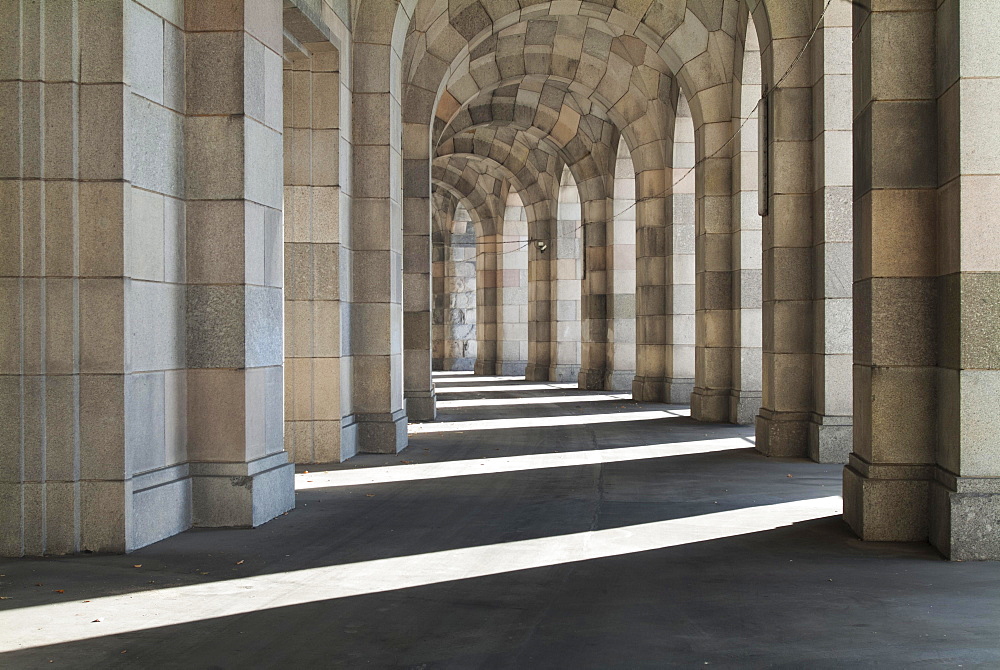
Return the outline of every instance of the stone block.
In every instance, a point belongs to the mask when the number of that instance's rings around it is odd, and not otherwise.
[[[124,59],[126,80],[131,85],[131,91],[161,105],[164,101],[164,24],[161,18],[135,2],[128,1],[124,3],[124,22],[125,48]]]

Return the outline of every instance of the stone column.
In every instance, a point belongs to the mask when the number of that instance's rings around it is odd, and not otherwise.
[[[733,229],[734,298],[736,302],[734,313],[733,387],[730,399],[730,420],[739,424],[753,424],[761,406],[762,392],[762,220],[760,212],[760,155],[758,149],[760,137],[758,104],[761,96],[762,68],[757,31],[752,19],[748,15],[748,24],[743,30],[745,44],[742,53],[737,51],[734,75],[733,132],[739,134],[734,140]]]
[[[401,55],[386,27],[393,25],[398,9],[394,2],[384,2],[367,5],[354,26],[353,97],[353,191],[352,195],[353,293],[350,321],[351,352],[353,356],[353,407],[357,424],[359,452],[396,453],[407,446],[407,417],[404,405],[403,380],[403,342],[402,265],[403,240],[402,187],[400,79]]]
[[[871,13],[855,10],[854,123],[855,169],[854,394],[854,448],[844,475],[845,519],[863,539],[886,541],[922,540],[928,537],[928,496],[939,437],[938,412],[948,396],[939,398],[936,293],[938,156],[935,143],[938,111],[935,88],[935,8],[881,11],[880,2]]]
[[[949,0],[925,11],[898,11],[877,2],[870,14],[856,12],[855,123],[856,202],[855,261],[855,441],[845,476],[845,518],[862,538],[876,540],[917,540],[928,538],[949,558],[965,560],[1000,559],[1000,540],[996,531],[1000,518],[1000,453],[995,438],[999,424],[996,409],[1000,376],[996,324],[1000,314],[998,245],[993,221],[1000,159],[994,149],[1000,140],[990,115],[1000,77],[1000,60],[992,47],[991,11],[975,3]]]
[[[404,390],[407,414],[412,421],[431,421],[436,417],[435,396],[431,373],[432,346],[431,341],[431,261],[430,148],[429,127],[427,123],[407,122],[405,138],[407,158],[404,162],[403,298],[404,306]]]
[[[853,194],[851,109],[844,101],[851,99],[851,63],[847,57],[852,48],[851,9],[848,3],[833,3],[815,40],[813,95],[814,123],[814,155],[823,158],[815,161],[813,208],[814,242],[813,246],[814,282],[813,317],[816,323],[813,347],[813,411],[809,427],[808,454],[814,461],[830,463],[846,463],[851,449],[852,430],[851,353],[851,294],[853,218],[851,203]],[[822,10],[822,3],[814,2],[815,9]]]
[[[692,417],[703,421],[728,422],[730,417],[730,401],[733,385],[732,365],[733,349],[733,298],[731,212],[732,182],[731,145],[732,127],[731,118],[721,118],[729,107],[709,98],[717,93],[713,90],[698,93],[704,99],[700,107],[706,112],[718,109],[719,118],[709,118],[695,129],[697,150],[695,178],[696,200],[696,374],[691,403]]]
[[[640,292],[637,288],[636,173],[625,138],[619,138],[613,178],[613,199],[611,203],[604,199],[597,201],[602,205],[612,204],[609,235],[610,280],[608,300],[608,346],[603,389],[618,391],[630,391],[636,377],[638,348],[637,343],[637,303]],[[643,261],[646,268],[652,260],[648,259]],[[649,354],[643,347],[643,355]]]
[[[995,8],[988,3],[950,0],[938,4],[936,37],[940,171],[938,175],[938,316],[940,343],[937,378],[938,443],[935,474],[930,497],[930,541],[949,558],[963,560],[1000,560],[1000,411],[1000,248],[996,220],[1000,188],[1000,134],[994,121],[1000,83],[1000,54],[996,51]]]
[[[608,213],[607,197],[585,199],[582,205],[583,245],[583,274],[581,302],[581,370],[578,377],[578,388],[588,390],[604,390],[607,376],[610,298],[608,294],[611,289],[610,256],[612,250],[609,244],[611,222]],[[598,194],[607,190],[598,187],[594,189]],[[594,179],[607,179],[603,176]]]
[[[476,247],[476,330],[477,356],[474,368],[475,374],[491,376],[499,373],[499,354],[498,350],[499,332],[498,320],[500,309],[500,299],[498,287],[498,256],[497,249],[501,247],[497,239],[497,235],[478,235]]]
[[[527,206],[528,230],[528,357],[525,375],[527,381],[549,381],[549,371],[551,363],[553,306],[552,291],[554,232],[555,225],[553,201],[543,200]]]
[[[471,222],[455,220],[444,249],[444,319],[445,325],[443,370],[473,370],[477,355],[477,261],[475,229]]]
[[[679,99],[673,140],[672,203],[673,215],[669,226],[666,270],[668,281],[666,301],[668,343],[666,353],[666,365],[667,383],[665,401],[675,404],[689,404],[694,386],[695,361],[695,179],[693,170],[695,159],[694,125],[686,98],[681,95]]]
[[[581,210],[579,192],[570,170],[567,166],[563,171],[559,193],[558,212],[555,235],[552,253],[555,260],[555,269],[553,283],[554,313],[552,337],[553,346],[549,380],[560,382],[577,382],[580,369],[580,303],[581,281],[580,273],[581,257]]]
[[[344,282],[340,268],[350,268],[348,227],[340,212],[349,212],[349,196],[342,188],[339,155],[350,156],[350,145],[340,128],[341,107],[351,105],[350,92],[341,76],[341,53],[329,42],[309,42],[310,35],[302,35],[308,55],[295,47],[285,55],[284,89],[285,225],[285,444],[291,458],[298,463],[340,462],[356,454],[355,432],[342,426],[343,417],[351,415],[349,398],[341,395],[342,370],[351,362],[342,355],[348,347],[342,338],[341,315],[346,309],[350,281]]]
[[[293,470],[283,449],[282,242],[282,40],[281,3],[234,2],[223,12],[216,5],[186,4],[186,97],[188,118],[185,124],[187,216],[187,363],[188,453],[192,482],[194,524],[206,526],[255,526],[294,506]]]
[[[498,374],[509,376],[520,376],[525,374],[528,357],[528,227],[527,215],[518,195],[512,193],[508,198],[503,221],[497,223],[502,226],[496,264],[497,346]]]
[[[670,196],[665,194],[668,189],[668,172],[664,169],[650,169],[637,173],[636,180],[638,203],[636,207],[637,224],[636,237],[636,375],[632,389],[633,399],[648,402],[666,402],[668,388],[667,359],[669,350],[667,304],[668,279],[667,270]]]
[[[813,147],[812,118],[804,110],[811,110],[812,94],[809,59],[801,59],[780,86],[774,87],[774,80],[788,70],[802,45],[800,33],[775,34],[767,57],[773,61],[773,72],[764,73],[767,88],[766,117],[760,121],[767,124],[767,209],[763,237],[762,343],[763,373],[762,406],[756,422],[756,446],[762,453],[772,456],[806,456],[813,405],[813,340],[816,327],[813,318]],[[789,26],[788,31],[809,30],[804,23],[800,26]]]

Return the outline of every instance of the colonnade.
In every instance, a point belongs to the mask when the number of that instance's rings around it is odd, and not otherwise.
[[[996,235],[991,234],[999,144],[990,118],[1000,60],[990,45],[990,8],[974,0],[859,5],[842,0],[663,0],[518,3],[370,0],[356,4],[311,0],[23,2],[3,6],[0,42],[0,292],[0,552],[11,555],[135,549],[192,526],[257,526],[292,506],[292,463],[340,461],[360,452],[395,453],[407,446],[407,423],[435,419],[434,365],[631,392],[636,400],[690,404],[694,419],[756,424],[756,448],[766,454],[845,463],[845,517],[865,540],[929,540],[952,558],[1000,558],[1000,448],[994,443],[998,373]]]

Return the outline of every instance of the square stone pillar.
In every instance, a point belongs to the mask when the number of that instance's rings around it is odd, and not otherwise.
[[[544,201],[528,206],[528,340],[528,359],[524,378],[529,381],[549,381],[549,371],[551,363],[553,306],[552,295],[552,282],[554,266],[554,228],[556,223],[553,217],[554,202]]]
[[[353,299],[349,324],[353,362],[353,416],[357,423],[359,452],[396,453],[408,444],[403,381],[403,227],[400,82],[401,56],[387,43],[370,43],[367,36],[365,42],[354,44],[354,78],[352,119],[353,147],[352,218],[353,267],[352,271]],[[372,40],[387,39],[374,27],[369,27]]]
[[[725,422],[730,420],[730,401],[733,385],[733,296],[731,215],[732,197],[732,164],[727,143],[733,134],[731,120],[703,123],[694,130],[698,136],[695,177],[696,203],[695,245],[696,305],[695,387],[691,399],[692,417],[702,421]]]
[[[674,129],[670,206],[672,210],[667,241],[667,322],[668,344],[666,358],[667,387],[665,397],[667,402],[675,404],[689,404],[694,386],[695,362],[695,180],[693,170],[695,159],[694,128],[690,110],[685,98],[679,96]]]
[[[431,277],[431,218],[430,149],[429,126],[426,122],[408,121],[405,125],[404,140],[405,144],[403,219],[404,387],[407,416],[414,421],[432,421],[436,416],[435,396],[431,373],[432,362],[431,317],[432,290]]]
[[[611,222],[606,201],[588,200],[582,203],[583,247],[583,259],[584,267],[581,294],[581,369],[578,376],[579,389],[592,390],[604,390],[607,379],[606,369],[608,357],[610,327],[609,322],[611,280],[610,257],[612,249],[609,245]]]
[[[928,501],[937,448],[940,394],[938,362],[937,199],[937,153],[938,104],[935,91],[935,9],[930,7],[883,11],[881,2],[872,13],[854,10],[854,196],[854,446],[844,477],[845,520],[863,539],[883,541],[925,540],[928,536]]]
[[[579,190],[569,168],[564,167],[559,192],[558,215],[552,253],[555,260],[555,268],[553,281],[554,317],[552,324],[552,356],[548,379],[558,382],[577,382],[580,370],[580,309],[582,256],[581,211]]]
[[[476,331],[477,353],[474,370],[477,375],[491,376],[500,373],[498,345],[499,331],[498,319],[500,310],[498,282],[498,246],[497,235],[478,236],[476,247]]]
[[[256,526],[294,506],[293,468],[283,447],[283,300],[282,19],[280,1],[234,2],[223,8],[213,3],[186,3],[186,100],[188,117],[184,129],[187,206],[187,327],[186,331],[188,439],[195,526]]]
[[[518,195],[512,192],[508,197],[502,221],[496,219],[496,225],[502,227],[492,246],[487,238],[483,249],[488,253],[495,253],[494,269],[495,292],[492,303],[480,303],[495,305],[496,347],[497,374],[508,376],[520,376],[525,374],[528,358],[528,262],[529,254],[527,214]],[[491,262],[488,255],[478,254],[478,258],[485,262]],[[477,312],[477,323],[486,324],[484,317]],[[485,340],[479,337],[480,347]]]
[[[936,52],[939,159],[937,210],[938,311],[937,436],[936,468],[931,486],[929,534],[931,542],[953,560],[1000,560],[1000,319],[1000,238],[997,234],[997,211],[1000,201],[1000,134],[994,121],[1000,88],[1000,56],[995,47],[996,8],[988,3],[944,1],[937,8]]]
[[[642,291],[638,290],[639,264],[637,253],[637,221],[639,209],[636,205],[636,172],[627,143],[620,137],[612,177],[613,198],[594,201],[593,208],[611,208],[609,219],[609,262],[608,343],[604,390],[627,391],[633,388],[637,370],[639,321],[637,307]]]
[[[664,170],[646,170],[636,175],[636,193],[639,199],[636,209],[636,323],[636,376],[632,385],[633,398],[638,401],[667,402],[669,389],[667,362],[669,353],[667,294],[669,281],[667,273],[671,213],[671,197],[662,195],[668,188],[667,180],[669,172]]]
[[[340,462],[356,454],[356,429],[343,419],[351,414],[349,395],[342,392],[345,369],[351,366],[342,326],[343,316],[349,317],[349,281],[342,269],[350,267],[349,228],[349,182],[341,173],[341,164],[349,161],[351,148],[340,118],[349,118],[350,103],[349,70],[342,72],[349,59],[318,31],[298,9],[285,9],[285,22],[295,29],[296,45],[286,41],[284,72],[285,253],[285,444],[291,458],[298,463]]]

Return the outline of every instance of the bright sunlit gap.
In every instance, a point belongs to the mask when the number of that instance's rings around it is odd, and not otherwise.
[[[842,514],[842,498],[836,496],[768,505],[624,527],[322,567],[142,592],[0,611],[0,652],[85,640],[317,602],[475,578],[556,565],[655,550],[767,531],[801,522]]]
[[[437,387],[436,392],[449,394],[454,393],[508,392],[537,391],[543,390],[548,391],[558,389],[577,389],[578,385],[575,383],[542,383],[538,384],[516,384],[501,386],[485,386]]]
[[[483,376],[467,377],[434,377],[433,381],[436,385],[441,384],[457,383],[465,384],[483,382],[522,381],[524,381],[524,376]]]
[[[432,377],[466,376],[473,376],[475,373],[471,370],[464,370],[462,371],[432,371]]]
[[[721,439],[570,452],[537,454],[380,467],[301,473],[295,475],[295,486],[297,490],[365,485],[511,472],[645,460],[747,449],[748,443],[740,438]]]
[[[436,402],[437,409],[475,408],[482,407],[531,405],[554,404],[568,404],[588,402],[611,401],[632,401],[630,392],[617,395],[567,395],[521,398],[480,399],[462,400],[440,400]]]
[[[475,431],[520,428],[539,428],[653,420],[686,416],[690,415],[690,409],[678,409],[674,410],[655,410],[617,413],[540,417],[542,416],[431,423],[419,423],[409,424],[408,431],[409,435],[452,432]]]

